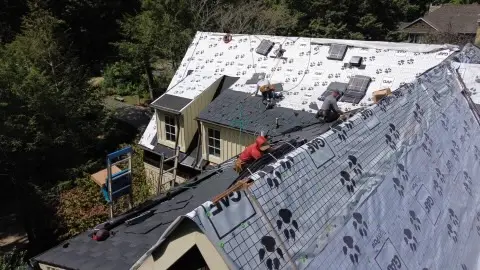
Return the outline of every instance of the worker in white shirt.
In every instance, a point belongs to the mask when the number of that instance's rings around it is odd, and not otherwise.
[[[262,94],[264,102],[266,99],[267,103],[268,108],[269,107],[274,104],[272,104],[272,100],[275,98],[280,98],[282,95],[279,93],[275,93],[275,86],[271,85],[269,80],[265,78],[265,75],[261,75],[259,76],[259,80],[257,83],[257,89],[254,95],[255,97],[257,94],[259,90]]]

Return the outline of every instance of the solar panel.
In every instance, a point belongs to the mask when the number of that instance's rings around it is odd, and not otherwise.
[[[263,39],[265,40],[262,40],[258,47],[256,49],[256,53],[261,54],[259,55],[267,56],[272,49],[274,45],[274,44],[272,41]]]
[[[330,47],[329,51],[329,55],[327,57],[328,59],[335,60],[343,60],[344,57],[347,50],[347,45],[337,44],[332,44]]]

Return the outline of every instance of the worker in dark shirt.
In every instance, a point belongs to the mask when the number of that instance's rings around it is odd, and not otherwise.
[[[337,100],[340,96],[340,92],[337,90],[333,90],[331,94],[325,98],[321,107],[316,116],[318,118],[323,118],[324,121],[328,123],[336,121],[343,113],[339,108],[337,104]]]

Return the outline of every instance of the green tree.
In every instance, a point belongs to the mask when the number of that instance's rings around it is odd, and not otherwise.
[[[97,93],[88,86],[84,71],[71,54],[71,48],[65,45],[70,44],[65,37],[65,26],[63,22],[55,18],[48,12],[31,4],[31,11],[23,22],[22,32],[10,43],[0,49],[0,133],[0,164],[7,181],[2,181],[1,191],[6,198],[17,197],[19,207],[18,212],[23,219],[30,243],[34,250],[40,250],[54,241],[51,212],[47,208],[54,206],[48,196],[48,188],[62,179],[75,177],[79,166],[95,153],[98,136],[104,132],[104,124],[107,118],[102,104]]]

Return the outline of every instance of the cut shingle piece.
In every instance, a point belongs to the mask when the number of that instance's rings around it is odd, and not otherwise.
[[[327,59],[336,60],[343,60],[344,57],[347,50],[347,45],[337,44],[332,44],[330,47],[328,54]]]
[[[345,93],[340,101],[342,102],[346,102],[356,104],[360,102],[363,98],[365,95],[369,85],[371,81],[371,78],[366,76],[357,75],[353,77],[352,77],[349,82]]]
[[[337,90],[342,94],[346,92],[347,88],[347,83],[333,82],[329,84],[326,91],[322,93],[322,95],[317,99],[323,102],[325,98],[333,92],[333,90]]]

